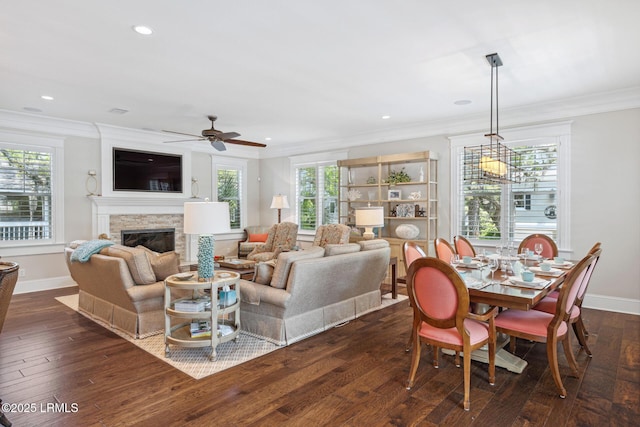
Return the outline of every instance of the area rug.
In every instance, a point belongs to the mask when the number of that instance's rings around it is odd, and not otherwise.
[[[206,347],[200,348],[180,348],[176,346],[171,346],[170,358],[165,357],[164,335],[160,334],[137,340],[124,333],[109,327],[103,323],[85,315],[88,318],[105,327],[133,344],[195,379],[200,379],[274,351],[282,347],[242,332],[238,336],[236,342],[231,341],[220,344],[216,347],[217,361],[209,361],[210,348]],[[78,312],[78,293],[54,298],[59,302]],[[399,295],[397,300],[392,299],[390,293],[382,296],[382,304],[378,310],[408,299],[403,295]]]

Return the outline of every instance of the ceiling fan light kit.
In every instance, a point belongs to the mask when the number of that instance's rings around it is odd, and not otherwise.
[[[225,132],[215,129],[214,123],[217,119],[217,116],[213,115],[209,115],[208,118],[211,122],[211,128],[202,130],[201,132],[201,136],[168,130],[164,130],[164,132],[175,134],[184,135],[194,137],[189,139],[169,141],[165,141],[165,143],[185,142],[194,141],[201,141],[208,140],[213,148],[219,151],[225,151],[226,149],[225,143],[229,143],[239,145],[258,147],[265,148],[266,144],[235,139],[242,134],[235,132]]]

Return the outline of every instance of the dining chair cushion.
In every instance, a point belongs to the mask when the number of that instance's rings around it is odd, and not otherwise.
[[[455,327],[446,329],[436,328],[423,321],[419,334],[425,338],[455,345],[463,345],[462,338]],[[464,328],[469,332],[470,338],[470,344],[473,345],[488,339],[488,324],[469,319],[464,319]]]
[[[551,314],[555,314],[556,307],[557,303],[556,299],[546,297],[533,307],[535,311],[536,310],[544,312]],[[580,307],[573,305],[572,310],[570,317],[571,320],[576,319],[580,314]]]
[[[532,335],[544,337],[547,336],[547,328],[549,324],[553,319],[554,315],[538,310],[533,310],[525,311],[513,309],[502,311],[495,319],[495,324],[496,328],[515,330]],[[567,331],[567,327],[566,322],[562,322],[559,326],[557,332],[558,337],[564,335]]]

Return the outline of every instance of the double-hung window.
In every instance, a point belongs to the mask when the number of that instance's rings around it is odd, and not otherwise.
[[[231,231],[241,231],[244,227],[246,219],[246,161],[234,162],[230,164],[214,164],[216,196],[218,202],[229,202],[230,226]]]
[[[63,152],[62,141],[54,138],[32,137],[24,135],[4,135],[0,136],[0,247],[28,246],[59,243],[64,239],[63,224],[63,195],[62,182]]]
[[[336,160],[313,161],[294,163],[292,168],[295,175],[295,206],[296,218],[301,231],[313,232],[321,225],[338,223],[339,171]]]
[[[568,247],[569,226],[568,222],[569,214],[568,192],[570,127],[567,123],[513,130],[503,132],[505,144],[517,154],[521,178],[519,183],[505,184],[487,183],[464,179],[464,147],[489,142],[482,140],[482,136],[471,135],[452,138],[452,186],[454,190],[451,198],[453,235],[463,235],[478,245],[514,242],[518,242],[530,234],[541,233],[551,236],[559,246]]]

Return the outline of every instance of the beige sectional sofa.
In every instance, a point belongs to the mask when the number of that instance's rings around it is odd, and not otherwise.
[[[271,278],[257,277],[263,284],[244,280],[240,281],[241,301],[241,329],[251,334],[264,338],[279,345],[287,345],[305,338],[357,317],[380,306],[381,302],[380,286],[386,274],[390,258],[390,250],[387,240],[371,240],[352,244],[317,246],[304,250],[281,253],[276,261]],[[257,276],[265,276],[260,270],[270,268],[266,262],[257,265]]]
[[[71,256],[74,252],[74,248],[65,248],[65,257],[71,276],[79,287],[79,310],[87,315],[136,338],[141,338],[164,331],[164,278],[179,272],[179,256],[173,252],[158,254],[142,248],[130,248],[125,246],[115,245],[103,249],[97,254],[92,255],[88,262],[71,261]]]

